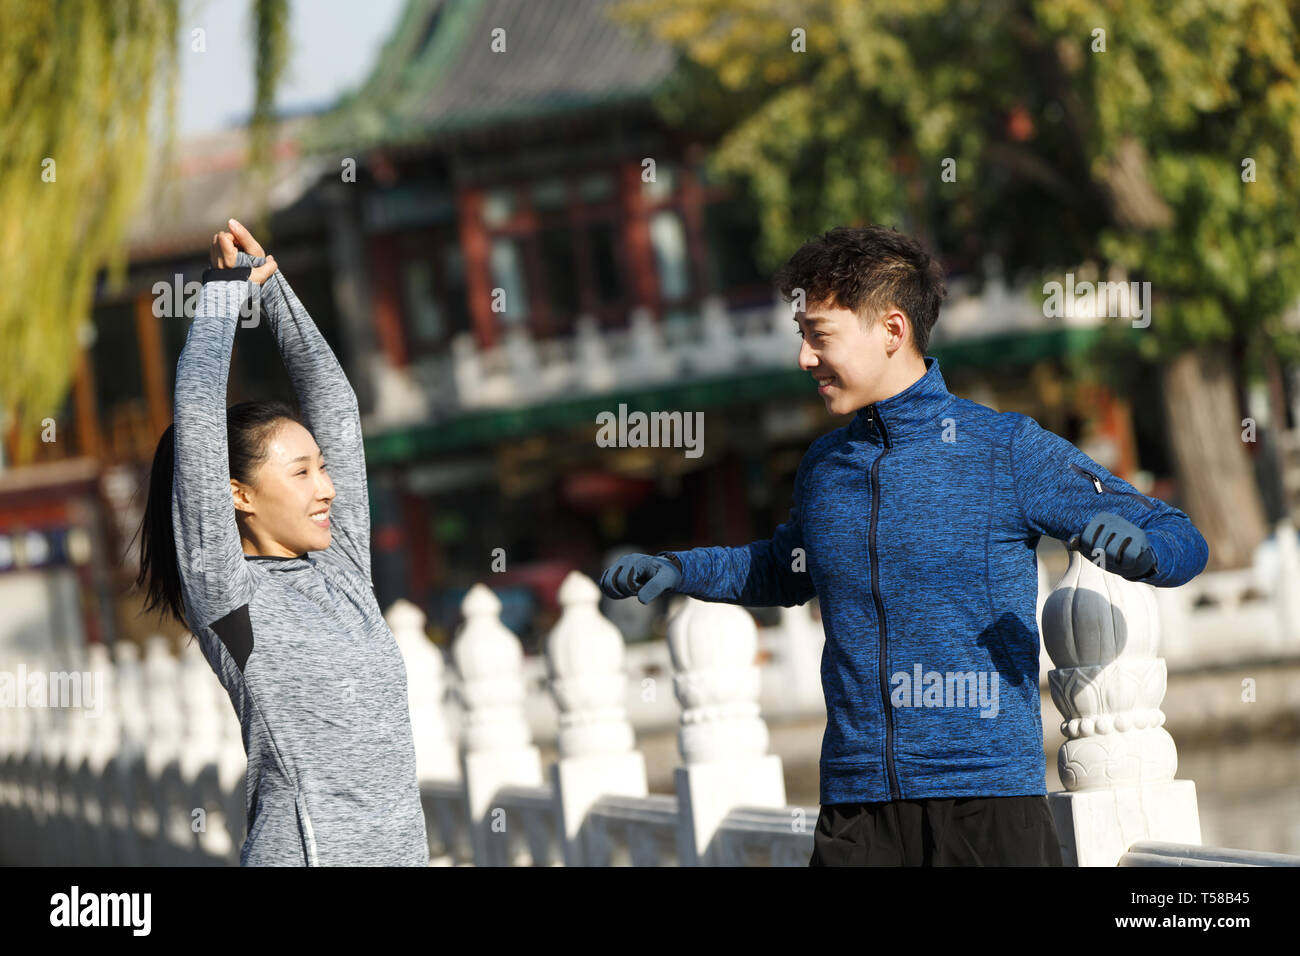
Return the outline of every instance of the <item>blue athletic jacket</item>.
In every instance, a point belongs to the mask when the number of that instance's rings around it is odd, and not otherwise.
[[[1096,512],[1116,513],[1146,531],[1157,566],[1143,581],[1162,588],[1181,585],[1203,571],[1209,555],[1205,539],[1183,511],[1150,498],[1026,415],[1000,412],[949,393],[935,358],[926,356],[927,373],[902,392],[859,410],[852,422],[815,440],[797,468],[791,514],[770,539],[739,547],[705,547],[672,552],[684,574],[677,591],[703,600],[753,606],[796,606],[818,596],[826,638],[820,667],[828,717],[820,759],[821,804],[922,798],[1045,794],[1045,759],[1040,711],[1036,544],[1043,534],[1066,541],[1081,533]]]

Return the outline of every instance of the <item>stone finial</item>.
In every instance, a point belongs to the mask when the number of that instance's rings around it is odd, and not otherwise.
[[[403,657],[407,674],[408,700],[417,760],[417,772],[421,779],[453,779],[459,776],[460,770],[449,737],[443,706],[445,687],[445,669],[442,651],[429,641],[425,631],[426,615],[417,605],[400,598],[390,606],[385,616]]]
[[[151,770],[156,771],[180,752],[182,737],[182,718],[179,700],[180,668],[166,637],[155,635],[147,640],[143,668],[145,685],[148,738],[145,749]]]
[[[212,693],[213,684],[220,685],[197,642],[186,641],[182,646],[179,665],[179,709],[182,716],[185,744],[180,754],[181,766],[188,779],[193,779],[207,762],[212,761],[221,744],[223,716],[222,709],[229,709],[229,701]]]
[[[605,339],[594,316],[584,313],[575,321],[574,357],[577,364],[576,377],[587,389],[595,391],[611,389],[616,383],[616,378]]]
[[[116,671],[108,646],[98,641],[89,645],[87,652],[87,665],[96,689],[102,698],[97,703],[95,716],[89,718],[89,738],[86,755],[90,765],[101,771],[116,752],[121,732],[120,706],[116,685]]]
[[[545,650],[550,689],[560,713],[558,747],[561,757],[578,757],[601,753],[626,753],[634,746],[634,735],[625,710],[627,676],[624,667],[624,643],[619,629],[599,613],[600,590],[591,579],[577,571],[570,571],[557,593],[562,614],[549,634]]]
[[[471,588],[462,602],[464,623],[452,649],[453,659],[462,681],[461,694],[465,709],[464,743],[467,751],[513,750],[530,746],[531,733],[523,712],[526,688],[523,672],[523,653],[520,641],[500,620],[501,602],[485,585],[478,583]]]
[[[766,752],[769,739],[767,728],[759,713],[760,669],[756,663],[757,633],[753,618],[739,606],[686,599],[668,625],[668,642],[674,669],[674,691],[683,708],[678,744],[685,763],[763,756]]]
[[[125,762],[142,753],[149,734],[149,719],[146,710],[146,693],[138,646],[131,641],[121,640],[114,643],[113,653],[116,664],[116,681],[120,705],[121,725],[121,752]]]

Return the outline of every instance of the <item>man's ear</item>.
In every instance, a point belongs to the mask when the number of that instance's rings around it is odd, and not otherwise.
[[[886,336],[897,336],[897,342],[896,349],[908,345],[911,340],[909,327],[911,319],[898,309],[887,309],[880,321],[886,325]]]
[[[246,485],[231,477],[230,483],[233,500],[236,510],[245,514],[253,514],[255,510],[253,506],[251,491]]]

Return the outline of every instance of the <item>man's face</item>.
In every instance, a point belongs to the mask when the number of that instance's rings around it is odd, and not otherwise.
[[[875,321],[868,329],[853,311],[828,305],[816,306],[809,305],[807,312],[794,314],[803,336],[798,363],[800,368],[810,372],[816,381],[828,412],[834,415],[848,414],[884,397],[878,394],[886,367],[888,344],[897,341],[897,334],[889,340],[887,322]]]

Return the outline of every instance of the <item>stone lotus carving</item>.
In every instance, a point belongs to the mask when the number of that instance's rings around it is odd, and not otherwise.
[[[1070,791],[1174,780],[1177,764],[1175,743],[1163,726],[1166,718],[1160,708],[1166,689],[1167,672],[1164,660],[1156,657],[1159,635],[1159,616],[1152,587],[1106,572],[1077,552],[1072,552],[1068,569],[1041,609],[1043,641],[1056,668],[1047,675],[1052,699],[1064,718],[1060,728],[1067,740],[1058,753],[1058,771],[1063,786]]]

